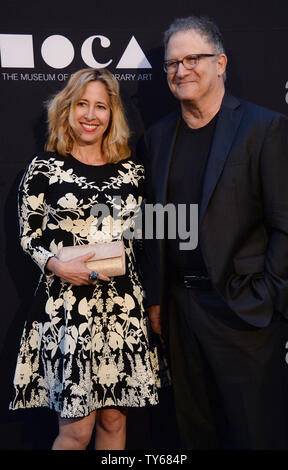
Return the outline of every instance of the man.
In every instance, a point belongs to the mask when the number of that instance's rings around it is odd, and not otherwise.
[[[147,204],[186,204],[188,217],[190,204],[199,204],[199,242],[195,250],[181,249],[181,238],[160,240],[145,240],[145,260],[143,270],[147,304],[152,327],[167,342],[174,392],[176,413],[183,447],[188,449],[288,449],[288,422],[287,405],[288,397],[285,393],[285,343],[282,332],[287,328],[288,304],[288,121],[286,117],[229,95],[225,90],[226,57],[219,29],[211,20],[201,17],[190,17],[176,20],[165,33],[165,69],[170,90],[179,101],[181,108],[154,125],[146,134]]]

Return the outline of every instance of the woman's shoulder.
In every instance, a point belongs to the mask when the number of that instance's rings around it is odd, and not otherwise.
[[[57,153],[49,151],[41,151],[36,153],[33,155],[31,162],[40,163],[40,162],[47,163],[47,164],[50,163],[57,161],[65,162],[65,157]]]
[[[55,175],[62,174],[65,170],[65,158],[57,153],[48,151],[41,151],[34,154],[34,155],[26,167],[24,174],[26,176],[26,180],[31,181],[29,180],[47,182],[48,179],[50,185],[56,179]]]
[[[140,160],[140,159],[137,158],[137,156],[133,155],[128,158],[120,161],[119,163],[118,161],[118,165],[124,167],[122,168],[126,168],[128,170],[136,169],[138,171],[143,169],[144,172],[144,167]]]

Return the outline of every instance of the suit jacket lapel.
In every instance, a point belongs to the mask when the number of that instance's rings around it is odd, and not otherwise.
[[[203,184],[199,215],[199,225],[201,222],[218,180],[221,174],[230,149],[240,122],[243,111],[241,110],[240,103],[236,98],[226,93],[223,99],[218,118],[206,170]]]
[[[164,205],[166,204],[167,194],[167,188],[169,172],[170,165],[172,158],[174,148],[178,130],[180,121],[180,112],[178,111],[171,116],[171,120],[165,125],[165,133],[161,134],[161,145],[159,155],[159,159],[157,159],[157,167],[154,174],[159,175],[158,182],[158,196],[157,200]]]

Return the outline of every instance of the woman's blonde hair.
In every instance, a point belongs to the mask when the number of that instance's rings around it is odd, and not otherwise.
[[[128,139],[130,134],[119,92],[119,84],[113,75],[106,69],[97,69],[87,68],[78,71],[72,75],[64,89],[56,94],[47,104],[48,112],[48,138],[45,147],[46,150],[56,152],[64,156],[70,153],[76,138],[75,134],[69,120],[70,113],[77,101],[83,94],[88,83],[95,81],[99,81],[104,84],[109,95],[111,116],[109,125],[103,136],[102,149],[107,162],[114,163],[129,157],[131,153],[128,144]]]

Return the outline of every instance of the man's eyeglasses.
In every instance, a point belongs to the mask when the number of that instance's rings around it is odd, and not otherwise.
[[[188,55],[181,60],[176,60],[172,59],[170,60],[164,61],[163,68],[164,66],[164,71],[168,73],[175,73],[178,69],[179,64],[182,63],[186,70],[191,70],[196,67],[200,59],[206,57],[212,57],[218,55],[216,54],[191,54],[193,55]]]

